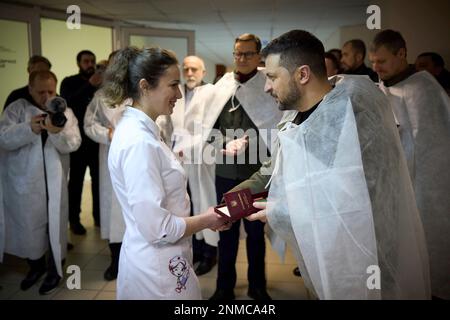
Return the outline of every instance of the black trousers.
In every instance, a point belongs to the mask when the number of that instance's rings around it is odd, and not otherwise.
[[[47,270],[48,275],[56,277],[58,274],[50,242],[49,243],[49,247],[47,253],[47,263],[46,260],[46,254],[44,254],[41,258],[34,260],[30,259],[26,259],[29,266],[31,270],[35,271],[42,270]],[[64,265],[65,261],[63,258],[62,265]]]
[[[247,233],[246,243],[248,266],[247,276],[249,284],[249,288],[256,289],[266,289],[265,266],[265,248],[264,225],[261,221],[257,221],[251,222],[245,219],[241,219],[233,223],[232,227],[228,230],[219,232],[220,238],[218,245],[219,254],[218,267],[217,289],[228,290],[234,289],[237,277],[235,265],[238,251],[239,241],[239,233],[241,220],[243,221],[245,230]],[[222,177],[216,176],[216,185],[217,201],[221,202],[223,194],[242,182],[241,180],[235,180],[227,179]]]
[[[121,242],[117,243],[111,243],[110,241],[109,246],[111,253],[111,263],[110,265],[114,268],[118,269],[120,254],[121,247],[122,243]]]
[[[84,178],[87,167],[89,167],[92,185],[91,184],[93,206],[92,211],[95,223],[98,225],[100,221],[99,194],[99,175],[98,144],[91,143],[88,145],[82,145],[77,151],[70,153],[70,170],[68,187],[69,197],[69,219],[70,223],[79,223],[80,221],[81,203]]]
[[[194,233],[193,238],[193,255],[199,260],[201,260],[205,258],[211,259],[216,257],[217,255],[217,247],[207,244],[204,239],[199,240],[197,239],[196,238]]]

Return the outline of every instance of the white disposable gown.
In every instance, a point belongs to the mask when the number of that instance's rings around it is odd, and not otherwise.
[[[430,259],[430,266],[432,294],[444,299],[450,299],[450,172],[448,168],[450,161],[450,99],[446,93],[432,75],[424,71],[414,74],[402,81],[392,86],[387,87],[381,82],[380,87],[387,97],[399,122],[399,131],[415,193],[417,204],[424,227]]]
[[[416,205],[412,187],[394,119],[387,100],[367,77],[356,76],[339,77],[334,89],[326,95],[315,111],[300,126],[288,122],[279,134],[280,147],[269,195],[268,208],[268,222],[273,230],[292,245],[306,286],[320,299],[425,299],[430,298],[428,258],[422,226]]]
[[[67,121],[62,131],[56,134],[49,133],[43,149],[41,135],[36,134],[31,130],[30,123],[31,118],[44,112],[24,99],[19,99],[9,106],[2,116],[0,122],[0,146],[3,150],[1,157],[5,230],[5,238],[4,252],[15,255],[22,258],[37,259],[43,256],[48,247],[47,226],[49,231],[51,248],[59,275],[63,277],[61,261],[66,256],[68,207],[67,180],[70,160],[69,153],[77,150],[81,143],[81,139],[76,118],[69,107],[64,111]],[[46,192],[46,182],[47,180],[48,202]]]
[[[182,136],[174,138],[180,141],[187,141],[188,143],[176,143],[174,149],[175,153],[180,148],[185,148],[184,155],[191,156],[190,163],[197,163],[189,168],[189,183],[191,188],[199,192],[191,194],[195,212],[200,212],[217,203],[215,183],[215,158],[212,154],[221,156],[217,147],[223,148],[220,140],[216,140],[213,144],[209,144],[209,137],[214,125],[227,102],[235,96],[240,103],[235,108],[243,108],[246,113],[258,129],[262,140],[270,151],[272,144],[271,130],[276,129],[276,125],[282,119],[282,112],[278,109],[276,101],[268,94],[264,92],[265,74],[259,69],[254,77],[242,84],[237,81],[233,72],[226,73],[215,85],[207,85],[197,88],[191,101],[183,124],[175,110],[173,118],[175,135]],[[210,230],[205,230],[203,234],[206,242],[212,245],[217,245],[218,237],[216,232],[212,238]],[[185,131],[175,131],[176,128],[181,128],[180,124],[184,125]],[[199,127],[201,130],[193,130]]]
[[[216,204],[215,190],[209,190],[206,192],[201,187],[202,181],[211,181],[210,172],[204,170],[204,164],[197,160],[202,159],[194,159],[194,155],[199,153],[203,144],[203,136],[195,131],[199,128],[203,129],[202,121],[207,107],[205,103],[214,93],[214,85],[207,84],[194,89],[194,93],[189,107],[186,107],[184,89],[180,85],[180,90],[182,93],[182,98],[178,99],[171,115],[166,117],[159,117],[157,123],[162,129],[162,133],[165,137],[166,142],[172,149],[175,154],[181,161],[187,176],[191,194],[191,198],[194,214],[198,214],[205,211],[207,208]],[[218,238],[217,233],[209,229],[205,229],[196,234],[197,239],[204,239],[206,243],[212,246],[217,246]]]
[[[87,136],[99,144],[99,170],[100,194],[101,238],[108,239],[110,243],[121,243],[125,230],[125,224],[119,202],[112,187],[110,175],[108,167],[108,154],[110,145],[109,132],[110,128],[115,128],[124,111],[125,106],[111,108],[106,105],[103,99],[100,91],[98,91],[88,106],[85,114],[84,125],[84,130]]]

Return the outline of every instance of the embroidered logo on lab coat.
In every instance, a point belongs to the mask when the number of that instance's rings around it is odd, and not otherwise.
[[[176,256],[169,260],[169,269],[172,274],[176,277],[177,277],[177,285],[175,289],[176,293],[180,293],[183,289],[186,290],[186,284],[189,277],[189,266],[186,260],[180,256]]]

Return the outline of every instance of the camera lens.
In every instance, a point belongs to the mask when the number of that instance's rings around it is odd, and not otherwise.
[[[62,128],[65,124],[67,121],[67,119],[64,113],[62,112],[56,112],[50,116],[51,122],[53,126]]]

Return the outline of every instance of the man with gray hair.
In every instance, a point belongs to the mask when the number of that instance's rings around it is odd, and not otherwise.
[[[191,100],[194,93],[194,89],[197,87],[206,84],[203,80],[206,74],[206,70],[204,62],[200,57],[194,56],[187,56],[183,61],[182,69],[183,75],[185,82],[185,104],[186,108],[187,108]]]

